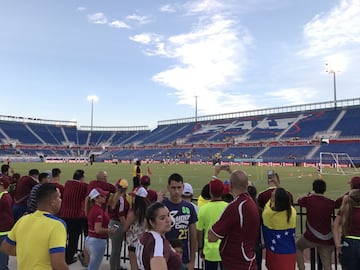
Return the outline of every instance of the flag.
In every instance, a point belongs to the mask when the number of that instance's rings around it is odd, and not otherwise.
[[[267,269],[295,269],[296,259],[295,229],[296,225],[296,210],[292,207],[291,217],[288,223],[287,220],[287,211],[275,211],[270,208],[270,200],[265,206],[262,216],[262,229],[266,250]]]

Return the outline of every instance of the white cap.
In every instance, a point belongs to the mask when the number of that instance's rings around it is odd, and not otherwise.
[[[137,196],[141,197],[146,198],[148,194],[147,190],[143,187],[139,187],[137,191],[136,192],[136,196]]]
[[[184,188],[182,194],[182,195],[186,196],[190,196],[193,195],[193,190],[192,186],[188,183],[184,183]]]
[[[108,192],[103,190],[100,188],[95,188],[91,190],[89,194],[90,195],[88,195],[91,200],[96,198],[97,197],[101,195],[102,196],[107,197],[108,193]]]

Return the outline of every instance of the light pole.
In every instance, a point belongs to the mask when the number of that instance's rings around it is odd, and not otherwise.
[[[337,92],[336,81],[336,73],[337,73],[344,70],[346,66],[347,62],[347,60],[344,55],[340,54],[334,54],[329,57],[325,65],[326,65],[326,72],[330,74],[333,74],[333,82],[334,102],[334,107],[337,108],[337,95],[336,90]]]
[[[325,71],[328,72],[326,73],[333,74],[333,84],[334,100],[334,107],[337,108],[337,104],[336,89],[336,72],[332,67],[331,68],[327,62],[326,65],[329,68]]]
[[[93,112],[94,102],[97,102],[98,101],[98,97],[95,95],[89,95],[87,98],[87,100],[91,102],[91,121],[90,130],[90,134],[89,138],[90,136],[89,144],[90,144],[93,128]]]
[[[198,96],[195,96],[195,121],[197,124],[197,102]]]

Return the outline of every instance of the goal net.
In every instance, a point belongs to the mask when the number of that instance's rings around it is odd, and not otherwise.
[[[342,175],[349,174],[358,174],[359,172],[358,168],[356,168],[352,159],[347,153],[342,153],[324,152],[320,152],[320,156],[319,171],[322,174],[344,174]]]

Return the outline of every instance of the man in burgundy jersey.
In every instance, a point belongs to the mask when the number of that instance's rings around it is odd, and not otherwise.
[[[334,201],[324,196],[326,189],[326,182],[320,179],[318,179],[313,181],[313,191],[303,196],[298,199],[298,204],[302,207],[306,208],[307,218],[305,233],[298,239],[296,243],[297,262],[300,270],[305,270],[303,251],[307,248],[314,248],[316,247],[321,259],[324,269],[325,270],[331,270],[331,255],[334,248],[333,236],[331,231],[332,215],[335,205]]]
[[[74,256],[77,250],[78,242],[80,234],[84,231],[85,234],[87,234],[87,220],[84,209],[85,205],[85,199],[88,195],[87,191],[88,183],[84,182],[85,174],[83,170],[79,169],[74,172],[73,179],[67,181],[64,186],[64,191],[62,199],[62,203],[60,213],[60,217],[65,221],[67,226],[68,242],[66,248],[65,257],[67,264],[72,264],[77,260]]]
[[[244,172],[237,170],[230,174],[230,186],[231,192],[235,199],[227,206],[217,222],[214,224],[208,232],[208,242],[214,242],[221,238],[220,251],[223,267],[225,270],[235,270],[242,269],[255,270],[257,267],[255,250],[260,224],[260,219],[257,205],[247,192],[248,178]]]
[[[38,178],[39,174],[39,170],[35,169],[31,169],[29,172],[29,175],[21,177],[18,182],[16,188],[14,196],[14,200],[13,213],[15,222],[23,215],[27,212],[28,208],[27,207],[27,201],[30,195],[30,193],[32,189],[35,185],[39,183]]]
[[[103,190],[113,194],[117,191],[116,190],[115,186],[107,181],[108,175],[106,171],[98,171],[96,175],[96,179],[89,182],[88,189],[88,194],[92,189],[96,188],[100,188]],[[103,208],[105,211],[106,204],[105,205],[104,203]],[[108,201],[108,198],[106,198],[106,201]]]

